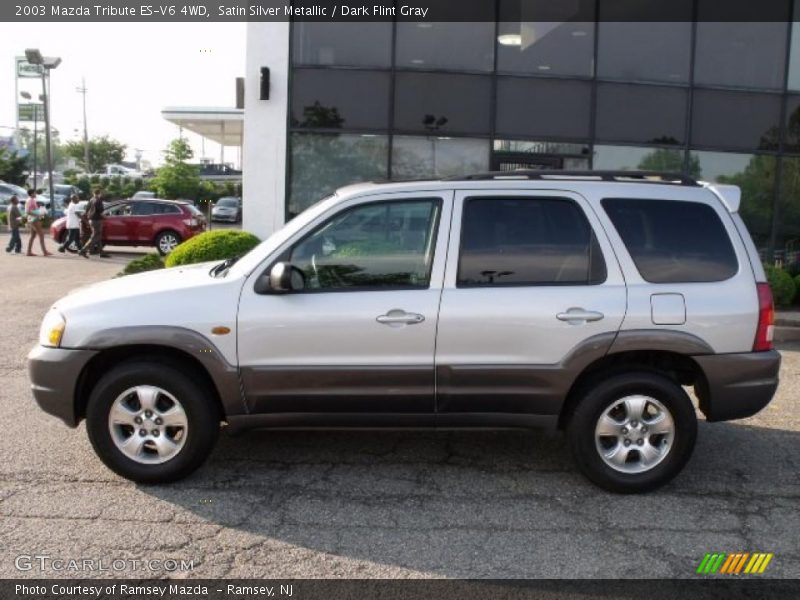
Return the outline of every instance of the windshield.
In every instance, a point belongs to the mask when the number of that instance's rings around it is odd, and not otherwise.
[[[238,207],[238,200],[235,198],[229,198],[225,197],[227,198],[222,198],[218,200],[216,206],[225,207]]]
[[[308,208],[270,236],[236,262],[230,269],[234,276],[249,274],[270,254],[293,235],[324,213],[338,200],[335,194],[322,199]]]
[[[198,209],[195,205],[189,204],[188,203],[187,207],[192,214],[196,216],[204,216],[204,215],[201,210]]]

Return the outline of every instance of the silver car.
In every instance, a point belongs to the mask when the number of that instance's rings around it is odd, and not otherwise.
[[[242,214],[241,199],[237,197],[221,197],[215,204],[212,209],[211,218],[212,221],[222,221],[226,222],[237,223],[241,221]]]

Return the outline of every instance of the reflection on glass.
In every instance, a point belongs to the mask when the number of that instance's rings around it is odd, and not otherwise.
[[[787,97],[784,145],[785,152],[800,152],[800,96],[791,96]]]
[[[402,136],[394,136],[392,150],[392,179],[415,179],[431,177],[446,177],[461,176],[488,170],[489,156],[489,140],[462,138]]]
[[[677,83],[686,83],[689,79],[692,22],[613,22],[603,21],[598,24],[598,77],[603,78],[633,81],[655,81]]]
[[[291,180],[287,219],[292,218],[324,196],[334,192],[337,188],[350,183],[387,178],[388,148],[388,137],[376,135],[326,134],[292,134],[290,138],[291,152]]]
[[[361,22],[357,23],[337,22],[333,23],[297,21],[292,24],[292,57],[294,65],[321,65],[389,67],[391,63],[391,44],[392,22]]]
[[[693,111],[691,141],[693,145],[716,147],[722,149],[751,149],[774,150],[778,147],[781,96],[774,94],[762,94],[696,89],[693,96]]]
[[[291,123],[293,127],[323,128],[332,129],[388,129],[388,113],[390,77],[388,73],[364,71],[349,71],[314,69],[302,69],[294,71],[292,82]]]
[[[493,53],[495,24],[491,22],[456,23],[438,22],[398,22],[396,33],[396,66],[403,68],[489,71],[493,69],[494,57]]]
[[[776,166],[776,157],[768,155],[759,155],[693,151],[691,155],[692,162],[697,164],[699,169],[699,178],[705,181],[737,185],[742,189],[742,202],[740,213],[759,249],[765,250],[769,242],[771,228]]]
[[[791,26],[791,43],[789,59],[788,88],[795,91],[800,90],[800,22],[794,21]],[[800,15],[800,0],[795,0],[794,5],[794,10],[793,14],[795,19]]]
[[[590,77],[593,72],[594,38],[594,23],[585,22],[502,22],[498,24],[498,71],[514,73],[526,73],[546,75],[568,75]]]
[[[779,213],[779,224],[776,233],[776,257],[782,260],[785,267],[794,273],[800,273],[800,158],[783,158],[781,177],[781,187]]]
[[[652,144],[681,144],[685,141],[687,92],[682,88],[598,83],[596,139],[605,141],[642,142]]]
[[[396,76],[395,107],[395,129],[407,131],[416,131],[433,134],[454,132],[479,134],[488,133],[490,126],[491,80],[489,76],[478,75],[398,72]]]
[[[695,70],[695,84],[765,89],[779,89],[783,88],[787,37],[787,25],[783,22],[704,22],[697,22]]]
[[[657,171],[673,173],[683,173],[684,151],[675,149],[622,146],[595,145],[594,151],[593,169],[598,170],[638,170]],[[690,163],[689,176],[697,176],[698,172],[695,163]]]

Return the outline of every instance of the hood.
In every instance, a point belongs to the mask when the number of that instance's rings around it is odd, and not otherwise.
[[[116,301],[135,302],[137,298],[162,294],[175,295],[184,290],[210,285],[228,279],[217,279],[208,274],[212,267],[221,261],[215,261],[191,265],[157,270],[120,277],[75,289],[54,304],[54,308],[65,312],[90,305]]]

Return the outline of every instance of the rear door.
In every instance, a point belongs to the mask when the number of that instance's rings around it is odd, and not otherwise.
[[[135,229],[131,232],[135,237],[135,241],[142,242],[151,242],[154,238],[154,214],[158,212],[159,205],[155,203],[142,201],[133,202],[133,214],[135,218]]]
[[[558,191],[504,191],[500,192],[460,191],[455,194],[453,227],[440,312],[436,351],[437,409],[440,413],[489,412],[556,415],[564,398],[559,383],[574,375],[566,369],[569,357],[588,349],[601,355],[609,347],[622,322],[626,307],[626,289],[620,268],[596,216],[584,198],[574,193]]]

